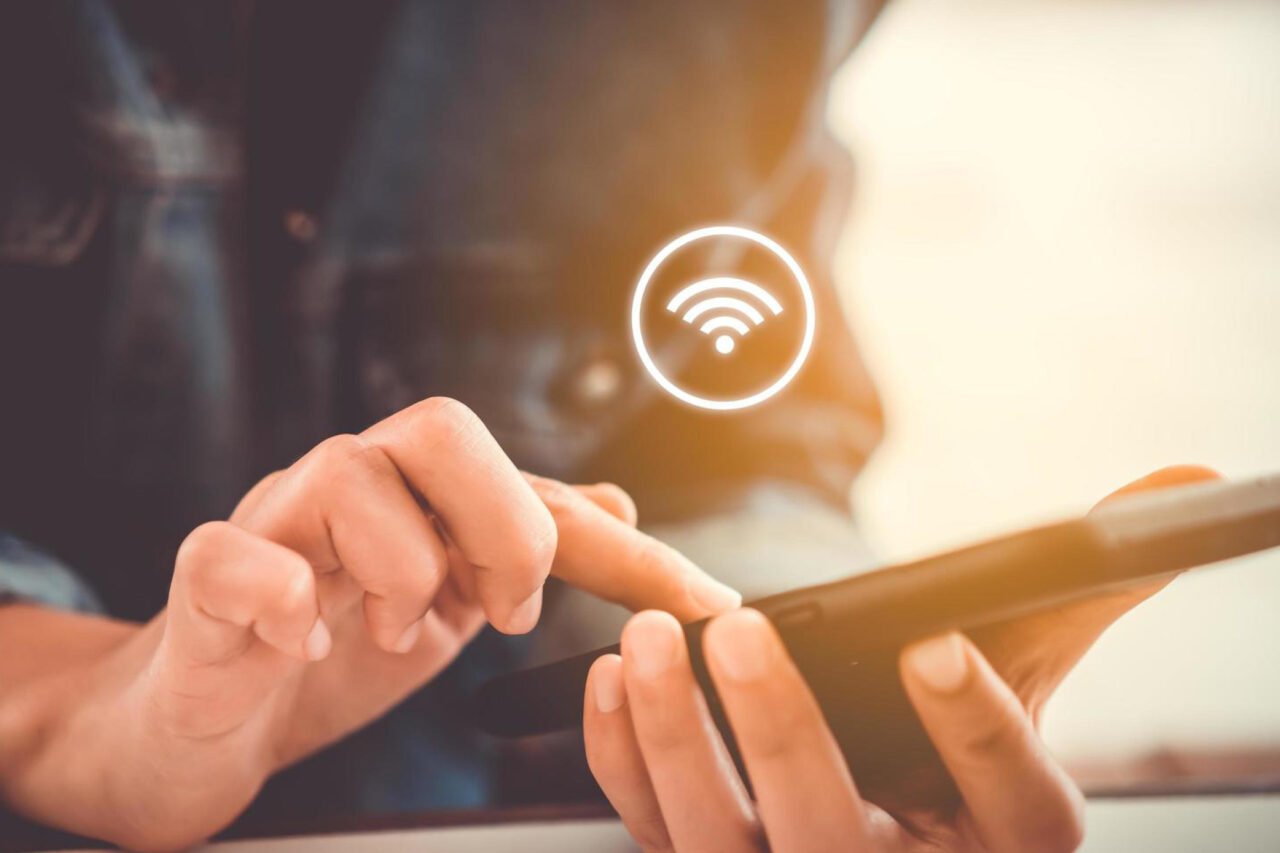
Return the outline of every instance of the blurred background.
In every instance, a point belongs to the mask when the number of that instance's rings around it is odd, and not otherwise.
[[[884,558],[908,558],[1020,526],[1082,511],[1108,491],[1154,468],[1177,462],[1201,462],[1236,477],[1280,470],[1280,4],[1273,2],[1174,2],[1046,0],[895,0],[834,86],[829,121],[860,160],[857,199],[839,259],[847,307],[890,411],[889,438],[858,485],[856,498],[866,532]],[[1143,768],[1174,776],[1206,763],[1219,775],[1280,772],[1280,554],[1182,579],[1113,629],[1052,703],[1045,727],[1052,746],[1089,779],[1105,786]]]

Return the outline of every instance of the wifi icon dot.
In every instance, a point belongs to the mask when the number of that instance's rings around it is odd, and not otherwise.
[[[683,308],[682,321],[697,326],[704,335],[713,336],[715,349],[723,356],[735,351],[738,338],[745,337],[754,327],[762,325],[766,319],[763,309],[775,317],[783,313],[783,306],[774,296],[758,284],[735,277],[720,276],[703,279],[687,285],[673,296],[666,307],[669,312],[679,315]]]

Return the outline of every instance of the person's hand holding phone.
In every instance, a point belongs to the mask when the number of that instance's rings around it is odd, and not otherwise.
[[[905,649],[899,662],[905,688],[955,785],[913,785],[910,790],[876,792],[875,803],[862,797],[815,699],[767,619],[753,610],[738,610],[713,618],[703,635],[705,657],[754,788],[754,801],[748,794],[717,731],[692,672],[679,622],[667,613],[645,612],[632,618],[623,633],[621,655],[603,656],[592,667],[584,699],[584,731],[591,770],[633,836],[645,851],[740,853],[822,851],[1063,851],[1076,849],[1083,834],[1083,798],[1075,785],[1047,752],[1036,731],[1043,703],[1080,658],[1114,620],[1159,589],[1160,585],[1098,598],[973,632],[972,640],[956,633],[929,639]],[[1119,491],[1116,495],[1215,478],[1207,469],[1183,467],[1162,470]]]

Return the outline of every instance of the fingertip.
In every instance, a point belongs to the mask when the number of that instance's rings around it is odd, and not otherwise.
[[[777,660],[781,651],[780,639],[767,618],[757,610],[745,608],[718,615],[708,625],[703,636],[704,649],[716,669],[732,680],[739,682],[755,681],[767,675]]]
[[[740,607],[742,602],[742,595],[732,588],[714,578],[700,569],[695,569],[690,575],[687,585],[689,596],[709,614],[721,613]]]
[[[663,610],[651,609],[646,609],[633,614],[624,626],[621,637],[624,657],[628,640],[634,642],[636,638],[654,631],[668,631],[674,629],[678,630],[680,625],[673,615]]]
[[[1214,469],[1196,464],[1180,464],[1161,468],[1125,485],[1103,498],[1100,505],[1121,497],[1148,491],[1222,479],[1223,475]]]
[[[903,651],[901,661],[904,672],[936,694],[949,695],[960,692],[968,682],[972,671],[967,642],[960,633],[950,632],[912,644]]]
[[[1157,487],[1198,482],[1220,479],[1224,476],[1215,469],[1200,464],[1178,464],[1164,467],[1153,472],[1136,482],[1145,484],[1149,487]]]
[[[589,681],[592,697],[597,711],[603,714],[610,714],[622,707],[626,701],[625,687],[622,676],[622,658],[614,653],[600,656],[593,664],[589,672]]]
[[[519,486],[526,492],[528,515],[523,537],[528,558],[527,572],[536,576],[541,583],[551,572],[559,546],[559,526],[555,517],[551,510],[532,487],[525,480],[519,480]]]
[[[366,630],[370,639],[382,651],[393,654],[404,654],[411,650],[416,643],[421,629],[421,617],[411,618],[412,614],[403,612],[393,607],[390,599],[366,592],[363,599],[363,611]]]
[[[732,645],[735,639],[745,634],[761,635],[771,639],[776,636],[771,623],[760,611],[749,607],[744,607],[725,612],[713,617],[709,620],[703,636],[704,647],[708,649],[718,649],[728,645]]]
[[[612,482],[600,482],[583,488],[584,492],[590,500],[615,517],[632,527],[636,526],[638,519],[638,512],[634,501],[627,491]]]
[[[497,629],[503,633],[510,635],[523,635],[534,629],[539,621],[543,602],[543,587],[539,586],[528,598],[515,606],[505,620],[500,624],[492,622]]]
[[[526,634],[538,625],[543,603],[543,586],[550,575],[559,546],[559,530],[552,514],[523,479],[522,482],[533,500],[533,519],[526,524],[516,556],[499,568],[479,569],[478,588],[488,620],[498,631],[511,635]],[[534,587],[523,600],[511,601],[530,587]]]
[[[399,654],[407,654],[416,646],[423,632],[423,623],[420,618],[412,621],[404,630],[393,644],[389,650]]]
[[[304,641],[303,648],[305,660],[315,662],[325,659],[330,653],[332,649],[332,636],[322,616],[317,618]]]
[[[683,638],[681,626],[671,614],[656,610],[646,610],[636,614],[629,620],[622,632],[621,642],[623,661],[627,670],[644,679],[655,678],[666,672],[679,659],[681,642]]]

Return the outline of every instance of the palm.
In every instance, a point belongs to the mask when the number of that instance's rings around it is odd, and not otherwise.
[[[360,589],[338,572],[321,584],[322,607],[333,627],[333,651],[323,662],[308,664],[284,654],[257,639],[251,639],[236,656],[209,666],[155,666],[152,684],[154,704],[176,723],[164,729],[181,738],[220,749],[235,741],[237,746],[265,756],[273,768],[294,762],[374,718],[445,668],[485,622],[477,600],[465,589],[467,569],[460,569],[446,582],[424,622],[423,637],[407,655],[389,655],[369,638],[360,604]],[[165,661],[164,639],[160,639],[159,660]]]

